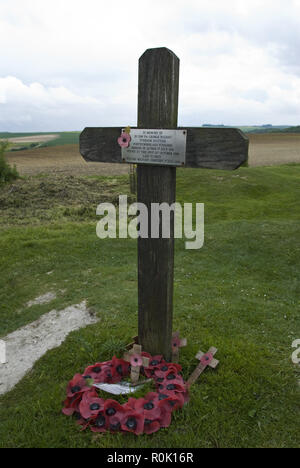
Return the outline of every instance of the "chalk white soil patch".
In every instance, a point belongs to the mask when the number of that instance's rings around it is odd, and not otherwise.
[[[96,317],[91,314],[87,308],[85,301],[80,304],[71,306],[61,311],[54,310],[44,315],[34,322],[8,335],[2,339],[5,344],[6,352],[6,364],[0,364],[0,395],[5,393],[12,389],[25,375],[33,367],[34,363],[44,355],[49,350],[60,346],[70,332],[85,327],[98,321]]]
[[[37,305],[46,304],[51,302],[56,299],[56,294],[51,292],[50,292],[38,297],[32,301],[27,302],[27,306],[28,308],[34,306],[32,305]]]

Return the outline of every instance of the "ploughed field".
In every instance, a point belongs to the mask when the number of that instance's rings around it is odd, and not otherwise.
[[[288,133],[286,134],[274,133],[268,134],[254,134],[248,135],[250,141],[249,156],[249,166],[261,166],[278,165],[290,163],[300,163],[300,133]]]
[[[16,165],[18,170],[21,175],[31,175],[43,173],[67,173],[71,175],[115,175],[128,173],[128,165],[116,164],[108,164],[86,163],[79,153],[78,145],[73,144],[65,145],[51,147],[44,147],[24,150],[24,151],[9,152],[6,154],[8,162],[12,165]]]
[[[118,164],[86,163],[80,155],[78,144],[64,144],[56,146],[53,138],[51,146],[30,148],[23,151],[15,151],[7,153],[7,159],[10,164],[15,164],[21,175],[30,175],[53,172],[56,173],[67,173],[71,175],[120,175],[128,173],[128,165]],[[249,154],[249,166],[267,166],[291,163],[300,163],[300,133],[290,134],[271,133],[269,134],[249,134],[250,145]]]

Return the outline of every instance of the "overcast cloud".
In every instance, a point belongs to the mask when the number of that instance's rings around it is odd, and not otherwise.
[[[81,130],[86,126],[119,126],[136,124],[137,110],[138,59],[147,48],[166,46],[181,59],[179,122],[182,126],[196,126],[208,123],[232,125],[271,124],[300,125],[300,0],[152,0],[114,1],[98,0],[0,0],[0,131],[48,131]]]

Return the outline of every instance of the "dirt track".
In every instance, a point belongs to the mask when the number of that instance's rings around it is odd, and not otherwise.
[[[39,148],[23,151],[7,153],[7,159],[10,164],[16,164],[17,168],[21,175],[31,175],[41,173],[67,173],[71,175],[110,175],[127,174],[129,170],[128,165],[116,164],[90,163],[86,163],[80,155],[77,145],[66,145],[54,147]],[[256,166],[276,165],[290,163],[300,163],[300,134],[250,134],[249,166]]]

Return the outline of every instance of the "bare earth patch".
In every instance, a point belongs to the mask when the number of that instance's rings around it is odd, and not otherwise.
[[[80,304],[71,306],[61,311],[54,310],[41,317],[36,321],[6,336],[3,340],[6,345],[6,364],[0,364],[0,395],[10,391],[26,374],[33,367],[34,363],[44,355],[49,350],[60,346],[70,332],[97,322],[97,318],[92,315],[87,308],[86,302],[84,301]]]
[[[16,165],[17,169],[21,175],[33,175],[43,173],[51,174],[52,173],[58,174],[79,175],[103,175],[107,176],[114,175],[128,174],[130,167],[126,164],[88,163],[84,161],[83,157],[80,155],[78,145],[65,145],[50,147],[38,148],[15,152],[10,152],[6,153],[6,158],[11,165]]]
[[[248,135],[250,141],[249,154],[249,166],[263,166],[278,165],[292,163],[300,163],[300,133],[290,134],[271,134],[254,134]]]

